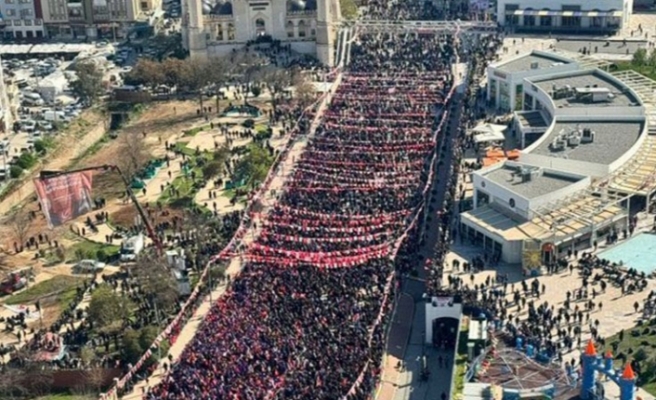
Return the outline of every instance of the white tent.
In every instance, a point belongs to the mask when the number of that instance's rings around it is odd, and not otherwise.
[[[474,142],[478,144],[479,143],[493,142],[500,141],[504,141],[505,137],[504,132],[507,126],[487,123],[480,124],[471,131],[474,136]]]

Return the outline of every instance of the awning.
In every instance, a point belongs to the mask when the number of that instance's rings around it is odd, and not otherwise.
[[[507,11],[506,13],[507,15],[526,16],[553,16],[576,17],[622,17],[623,11],[564,11],[538,10],[526,9],[522,10]]]

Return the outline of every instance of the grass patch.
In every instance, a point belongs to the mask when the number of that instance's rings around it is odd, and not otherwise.
[[[196,150],[188,147],[186,146],[190,142],[181,141],[181,142],[177,142],[175,145],[175,150],[186,155],[191,157],[196,155]]]
[[[346,19],[356,19],[358,12],[358,8],[354,0],[339,0],[340,8],[342,17]]]
[[[102,148],[105,143],[109,142],[110,138],[106,133],[101,138],[75,158],[70,162],[69,166],[75,166],[83,160],[92,155],[96,153]]]
[[[642,326],[637,326],[633,328],[624,330],[624,334],[621,341],[619,333],[605,340],[608,348],[601,349],[601,348],[596,349],[600,353],[610,350],[615,357],[614,364],[615,368],[623,368],[626,362],[632,360],[638,363],[640,367],[640,371],[635,371],[638,375],[638,386],[641,387],[651,395],[656,395],[656,325],[643,324]]]
[[[167,187],[160,197],[158,201],[162,203],[169,203],[172,199],[181,198],[187,197],[193,190],[193,186],[194,182],[191,177],[181,176],[177,176],[173,181],[169,187]],[[180,193],[177,195],[173,195],[170,187],[171,187]]]
[[[77,287],[83,283],[84,279],[80,277],[76,277],[60,275],[34,285],[19,293],[9,296],[5,301],[6,304],[10,305],[34,303],[38,299],[45,297],[52,294],[58,293],[57,302],[61,305],[69,305],[75,296]]]
[[[634,64],[630,61],[620,61],[614,63],[616,67],[615,71],[620,71],[633,70],[651,79],[656,80],[656,68],[652,66],[646,65],[639,66]]]
[[[183,137],[192,137],[201,132],[211,128],[211,126],[209,125],[205,125],[197,127],[184,131],[183,132]]]
[[[66,249],[66,260],[76,261],[82,259],[99,259],[104,262],[103,258],[110,258],[116,256],[120,250],[120,246],[96,242],[88,240],[82,240]]]

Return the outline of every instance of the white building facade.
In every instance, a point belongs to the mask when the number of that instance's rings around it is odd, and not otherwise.
[[[233,50],[241,48],[248,43],[260,40],[274,40],[290,46],[296,52],[317,56],[324,64],[333,65],[333,45],[336,34],[334,23],[340,20],[340,10],[338,0],[309,0],[305,1],[295,0],[240,0],[211,3],[201,0],[183,0],[182,5],[183,20],[182,25],[183,44],[192,57],[206,58],[229,55]]]
[[[517,32],[546,32],[555,33],[559,32],[576,33],[608,33],[618,31],[628,25],[633,9],[633,0],[598,0],[593,2],[582,0],[544,0],[537,2],[530,0],[497,0],[497,20],[499,24]]]
[[[28,39],[35,39],[44,37],[44,26],[40,8],[40,0],[4,0],[0,2],[0,30],[2,38],[8,40],[19,39],[17,40]]]

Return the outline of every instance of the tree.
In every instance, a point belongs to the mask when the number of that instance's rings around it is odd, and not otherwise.
[[[75,64],[74,70],[78,78],[70,84],[72,91],[81,98],[83,102],[89,105],[93,104],[96,99],[103,93],[103,73],[93,61],[82,61]]]
[[[142,348],[139,340],[140,336],[139,331],[128,329],[125,333],[122,338],[122,349],[121,351],[123,360],[130,363],[136,363],[143,354],[144,352]]]
[[[168,58],[163,61],[160,65],[163,73],[164,83],[171,87],[175,86],[179,86],[182,80],[182,75],[185,62],[186,61],[175,58]]]
[[[225,86],[229,79],[230,74],[233,69],[234,65],[227,62],[225,58],[215,58],[210,61],[209,75],[211,82],[214,86],[216,94],[215,98],[216,102],[216,109],[217,113],[221,113],[220,105],[221,89]]]
[[[133,314],[134,304],[126,297],[120,295],[113,291],[111,287],[106,285],[102,285],[92,293],[91,299],[88,309],[88,318],[91,323],[102,329],[113,331],[120,330],[123,324],[118,324],[129,320]]]
[[[19,208],[9,214],[6,224],[11,230],[13,238],[19,245],[19,247],[24,245],[31,233],[33,222],[27,210]]]
[[[656,50],[652,50],[646,62],[652,69],[656,69]]]
[[[240,181],[245,180],[254,187],[258,183],[262,183],[267,176],[269,168],[273,161],[273,156],[264,148],[255,144],[251,144],[248,148],[249,149],[248,153],[239,160],[235,166],[233,177],[233,181]]]
[[[178,287],[177,282],[170,269],[165,259],[154,254],[147,253],[143,253],[138,258],[134,266],[130,268],[130,272],[139,285],[141,291],[144,295],[147,302],[160,313],[166,314],[166,312],[172,309],[179,297]]]
[[[120,136],[120,142],[117,163],[118,166],[128,179],[132,179],[148,160],[150,155],[146,147],[145,143],[141,134],[134,132],[126,132]]]
[[[151,87],[155,87],[166,82],[165,72],[162,63],[143,58],[139,60],[132,70],[129,73],[126,78],[126,83],[136,85],[145,85]]]
[[[302,107],[307,107],[314,101],[315,97],[315,89],[311,82],[307,78],[301,74],[298,74],[294,82],[295,89],[294,93],[296,98],[299,102]]]
[[[637,66],[644,66],[647,60],[647,53],[645,49],[641,48],[637,50],[636,50],[633,56],[632,63]]]
[[[236,59],[235,63],[236,67],[236,72],[241,76],[240,81],[247,89],[244,94],[244,104],[248,104],[248,96],[251,90],[253,84],[260,76],[263,70],[263,60],[253,52],[246,52],[241,54],[241,56]]]
[[[285,89],[293,84],[297,72],[281,69],[276,69],[263,75],[263,79],[267,87],[271,94],[271,104],[274,111],[275,111],[280,97],[284,93]]]
[[[203,112],[204,105],[203,98],[203,92],[206,86],[212,83],[212,70],[211,65],[207,60],[197,59],[186,59],[181,66],[180,75],[180,85],[190,92],[194,93],[198,96],[201,112]]]

